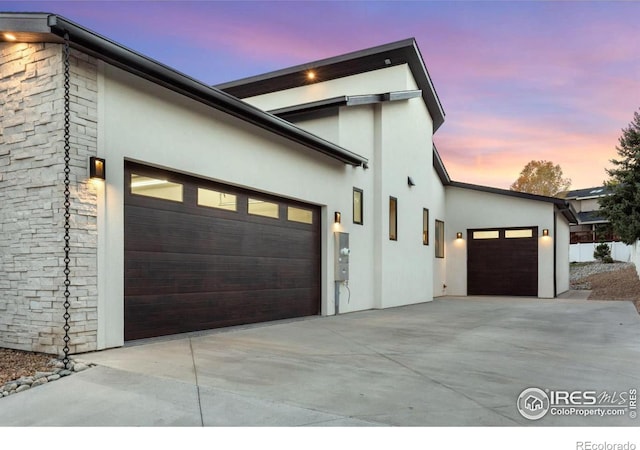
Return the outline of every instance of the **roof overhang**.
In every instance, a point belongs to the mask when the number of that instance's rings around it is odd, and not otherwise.
[[[411,90],[409,91],[397,91],[379,94],[358,95],[340,96],[302,104],[285,107],[268,111],[272,114],[290,121],[302,120],[307,118],[322,117],[336,112],[341,107],[347,107],[364,105],[395,101],[407,100],[421,96],[421,90]]]
[[[318,82],[341,78],[404,64],[408,65],[413,75],[433,121],[434,133],[444,122],[445,114],[423,60],[415,39],[411,38],[400,41],[292,67],[268,73],[221,84],[216,87],[239,98],[247,98],[307,85]],[[310,81],[306,75],[312,70],[316,75],[315,79]]]
[[[345,163],[355,166],[364,166],[368,162],[366,158],[299,128],[284,120],[246,103],[231,95],[179,72],[159,62],[140,54],[58,15],[46,13],[0,13],[0,41],[15,42],[51,42],[62,43],[64,34],[68,32],[71,47],[150,81],[273,133]],[[8,32],[16,39],[10,40],[5,37]]]

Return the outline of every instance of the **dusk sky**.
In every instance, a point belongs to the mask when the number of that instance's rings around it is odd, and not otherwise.
[[[640,106],[640,2],[576,2],[392,1],[310,2],[235,1],[163,2],[150,1],[0,2],[0,11],[42,11],[58,13],[115,41],[211,85],[415,36],[445,111],[447,120],[433,137],[452,179],[507,189],[528,161],[541,158],[559,164],[575,189],[600,185],[607,177],[604,170],[615,155],[615,147],[622,128],[627,126]]]

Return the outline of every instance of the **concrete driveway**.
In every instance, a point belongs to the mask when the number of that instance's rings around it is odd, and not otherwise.
[[[584,426],[615,425],[640,425],[639,419],[630,419],[628,414],[614,417],[554,416],[548,414],[536,422],[523,418],[516,408],[517,397],[526,388],[565,390],[627,391],[640,386],[640,318],[630,302],[609,302],[507,298],[442,298],[426,304],[271,324],[140,342],[136,345],[84,355],[83,359],[99,364],[89,370],[0,400],[0,424],[11,426],[35,425],[184,426],[406,426],[561,425]]]

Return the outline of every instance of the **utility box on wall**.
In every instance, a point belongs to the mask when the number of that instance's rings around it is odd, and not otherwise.
[[[349,256],[350,252],[349,243],[349,233],[336,232],[334,242],[335,243],[334,250],[335,267],[334,271],[335,275],[335,281],[348,281],[349,277]]]

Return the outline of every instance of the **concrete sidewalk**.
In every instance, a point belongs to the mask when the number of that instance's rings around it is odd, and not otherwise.
[[[429,303],[378,311],[370,311],[151,340],[120,348],[81,356],[99,366],[74,375],[0,400],[0,424],[10,426],[116,426],[405,426],[560,425],[583,426],[618,425],[638,426],[640,422],[625,416],[606,417],[546,416],[536,422],[523,418],[516,409],[517,396],[527,387],[574,390],[623,391],[640,387],[640,318],[630,302],[609,302],[507,298],[442,298]]]

